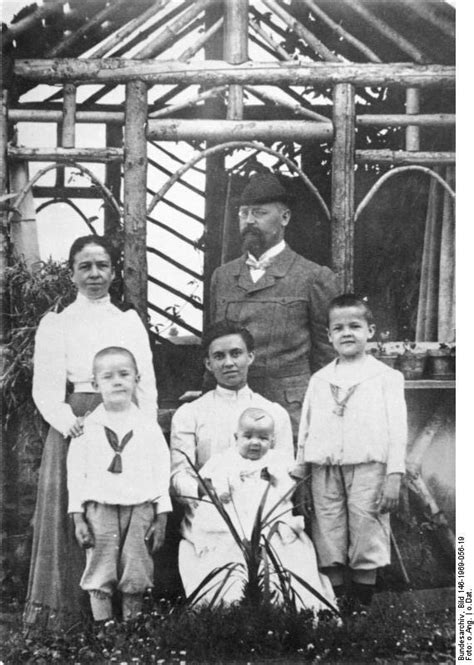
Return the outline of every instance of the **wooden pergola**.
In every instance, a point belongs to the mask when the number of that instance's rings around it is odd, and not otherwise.
[[[451,95],[454,87],[454,10],[447,2],[418,0],[295,0],[288,4],[275,0],[197,0],[180,2],[141,0],[130,7],[123,0],[71,3],[77,27],[70,29],[62,0],[52,0],[11,24],[2,36],[5,59],[1,122],[1,191],[18,209],[26,192],[9,192],[8,165],[15,160],[52,162],[45,170],[72,164],[89,174],[87,162],[106,164],[106,182],[96,184],[106,201],[105,232],[109,234],[124,224],[124,293],[145,319],[147,311],[147,219],[169,188],[190,165],[170,175],[170,181],[147,202],[147,145],[151,142],[198,141],[202,150],[193,163],[206,158],[204,289],[205,309],[211,272],[221,261],[224,236],[221,187],[225,151],[240,145],[260,151],[277,142],[330,143],[332,152],[330,216],[331,238],[331,263],[345,291],[353,286],[354,254],[354,223],[372,194],[355,207],[354,176],[356,164],[377,164],[424,170],[451,191],[432,166],[454,163],[454,150],[425,149],[420,139],[420,130],[453,127],[453,112],[424,112],[419,98],[426,91]],[[58,128],[58,147],[43,149],[14,145],[13,129],[16,122],[55,122]],[[356,101],[368,88],[404,91],[404,112],[358,113]],[[397,150],[356,148],[356,134],[371,128],[404,127],[405,145]],[[54,43],[44,50],[41,57],[25,57],[21,39],[57,20],[61,26]],[[76,147],[75,138],[77,123],[96,123],[106,126],[107,146]],[[36,178],[28,184],[35,196],[73,198],[96,196],[91,190],[69,187],[57,175],[56,187],[37,187]],[[41,84],[60,86],[58,92],[43,102],[22,102],[21,93]],[[170,48],[196,28],[200,29],[191,46],[174,59],[166,58]],[[99,104],[100,98],[119,85],[125,89],[124,105]],[[306,87],[322,92],[330,102],[324,111],[300,91]],[[249,44],[256,44],[274,57],[272,61],[249,61]],[[84,102],[77,102],[79,87],[93,83],[104,87]],[[201,87],[186,103],[172,103],[176,94],[195,84]],[[3,205],[3,254],[12,216]],[[268,86],[278,87],[287,93],[286,101],[277,98]],[[245,102],[250,92],[264,104],[258,108]],[[152,94],[163,86],[174,87],[152,101]],[[205,60],[195,58],[204,48]],[[172,320],[173,313],[160,312]],[[82,58],[93,47],[91,56]]]
[[[14,260],[11,243],[13,226],[24,219],[23,204],[27,195],[50,202],[67,201],[78,211],[83,199],[104,199],[104,234],[124,233],[124,297],[133,303],[145,321],[149,309],[196,335],[199,331],[146,296],[149,284],[156,285],[206,313],[210,278],[215,267],[229,258],[229,236],[233,220],[227,209],[226,155],[244,147],[250,160],[263,151],[298,175],[330,228],[329,262],[339,277],[341,290],[353,289],[355,224],[382,185],[396,173],[421,173],[438,182],[452,198],[454,194],[438,168],[454,163],[455,10],[446,0],[169,0],[45,0],[43,5],[26,7],[3,32],[2,105],[0,120],[1,259],[5,265]],[[151,224],[192,247],[194,243],[180,231],[152,214],[161,201],[203,226],[205,233],[204,268],[202,276],[164,248],[146,243]],[[177,181],[196,191],[182,176],[202,162],[204,166],[204,218],[166,197]],[[205,284],[202,304],[163,276],[149,274],[147,264],[153,255]],[[323,147],[329,157],[330,187],[321,194],[316,177],[306,174],[299,162],[279,149],[277,144],[300,145],[310,163],[318,162]],[[16,144],[16,123],[55,123],[58,144],[47,149]],[[162,145],[178,141],[190,143],[196,151],[190,160],[171,171],[149,154],[160,144],[160,154],[169,156],[173,150]],[[47,163],[22,189],[10,191],[9,170],[16,161]],[[75,138],[79,123],[104,127],[105,145],[79,147]],[[34,486],[30,479],[9,489],[23,529],[31,517],[21,502]],[[412,449],[421,457],[444,420],[435,412]],[[362,197],[356,190],[356,171],[368,169],[379,178]],[[72,167],[89,177],[92,186],[78,186],[65,180],[64,167]],[[26,93],[43,85],[56,86],[39,101],[27,101]],[[152,190],[150,173],[153,168],[168,178],[157,191]],[[41,185],[39,177],[51,171],[56,175],[54,185]],[[92,164],[105,164],[104,182],[95,175]],[[1,320],[0,352],[9,337]],[[120,91],[124,103],[110,102],[111,91]],[[0,492],[6,494],[6,469],[0,481]],[[3,269],[0,273],[0,298],[4,291]],[[98,89],[84,94],[82,89],[92,84]],[[427,388],[421,380],[411,388]],[[261,59],[250,59],[255,48]]]

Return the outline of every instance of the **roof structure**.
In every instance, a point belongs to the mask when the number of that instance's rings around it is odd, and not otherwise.
[[[133,0],[46,0],[42,5],[26,5],[3,30],[4,73],[9,91],[8,122],[59,122],[63,139],[50,152],[9,146],[9,158],[68,163],[101,162],[107,165],[106,183],[123,209],[119,164],[123,159],[121,128],[126,124],[126,93],[128,82],[136,79],[145,85],[148,171],[154,171],[159,185],[153,188],[148,176],[147,211],[148,222],[187,245],[196,246],[199,240],[182,229],[193,223],[206,227],[205,282],[224,255],[222,170],[230,167],[223,155],[233,151],[232,171],[249,164],[265,146],[271,168],[276,169],[288,161],[291,171],[300,164],[301,145],[311,141],[318,144],[315,155],[334,175],[342,168],[342,197],[348,197],[348,174],[355,162],[384,165],[388,168],[409,164],[427,165],[453,162],[455,27],[455,9],[443,0]],[[351,268],[343,246],[348,235],[346,203],[335,201],[333,193],[329,214],[341,232],[333,234],[333,266],[345,275],[343,282],[350,285]],[[75,149],[73,127],[77,123],[101,123],[107,127],[106,148]],[[59,169],[54,188],[34,185],[35,198],[75,198],[88,195],[80,188],[68,187]],[[183,272],[184,279],[197,283],[203,278],[199,270],[149,244],[148,253]],[[340,137],[342,151],[337,159],[335,117],[347,114],[352,112],[355,131],[352,142]],[[192,307],[203,308],[196,297],[150,273],[150,281]],[[170,177],[202,202],[191,207],[167,197]],[[167,224],[152,212],[159,200],[187,218],[182,227]],[[205,175],[199,158],[192,166],[198,181],[189,180],[190,165],[184,163],[198,151],[207,156]],[[183,158],[163,141],[179,141],[184,148]],[[183,324],[174,308],[159,314]],[[229,144],[228,150],[205,153],[214,144]],[[345,99],[344,86],[353,87],[353,100]],[[247,152],[236,159],[237,140]],[[105,229],[111,230],[116,211],[111,212]],[[344,168],[348,150],[354,154]],[[186,325],[187,330],[199,332],[195,325]]]

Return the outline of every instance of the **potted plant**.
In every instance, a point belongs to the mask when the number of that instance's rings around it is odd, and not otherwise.
[[[425,370],[427,356],[427,352],[423,349],[417,346],[416,342],[409,342],[407,339],[404,343],[404,351],[399,357],[399,368],[406,380],[418,380],[422,378]]]
[[[394,368],[398,358],[399,354],[394,350],[389,350],[387,344],[390,339],[390,331],[385,331],[379,333],[377,340],[377,344],[376,348],[372,349],[373,355],[379,360],[390,367]]]
[[[431,378],[440,380],[445,379],[453,379],[455,372],[455,345],[450,345],[446,343],[440,343],[438,349],[430,349],[428,353],[429,359],[429,371]]]

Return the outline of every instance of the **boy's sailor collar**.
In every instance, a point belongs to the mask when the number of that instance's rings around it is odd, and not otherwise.
[[[366,354],[365,362],[360,365],[360,374],[356,383],[359,384],[378,375],[391,371],[389,367],[383,363],[377,360],[371,354]],[[346,388],[347,388],[347,383],[340,380],[337,375],[336,370],[338,360],[337,358],[316,373],[319,378],[327,381],[331,384]]]
[[[244,397],[251,397],[252,392],[248,385],[246,385],[242,388],[238,390],[233,390],[225,388],[219,385],[217,385],[215,389],[215,393],[219,396],[225,399],[230,400],[238,400]]]

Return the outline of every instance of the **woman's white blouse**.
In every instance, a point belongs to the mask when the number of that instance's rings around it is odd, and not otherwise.
[[[98,351],[109,346],[121,346],[132,352],[136,359],[140,377],[137,392],[137,398],[140,408],[156,420],[157,416],[157,392],[149,339],[145,328],[134,310],[123,312],[113,305],[108,297],[95,301],[89,300],[78,293],[77,300],[60,313],[47,313],[41,321],[35,337],[33,392],[34,401],[45,420],[64,436],[76,420],[71,408],[65,401],[67,380],[74,384],[75,392],[91,392],[93,358]]]

